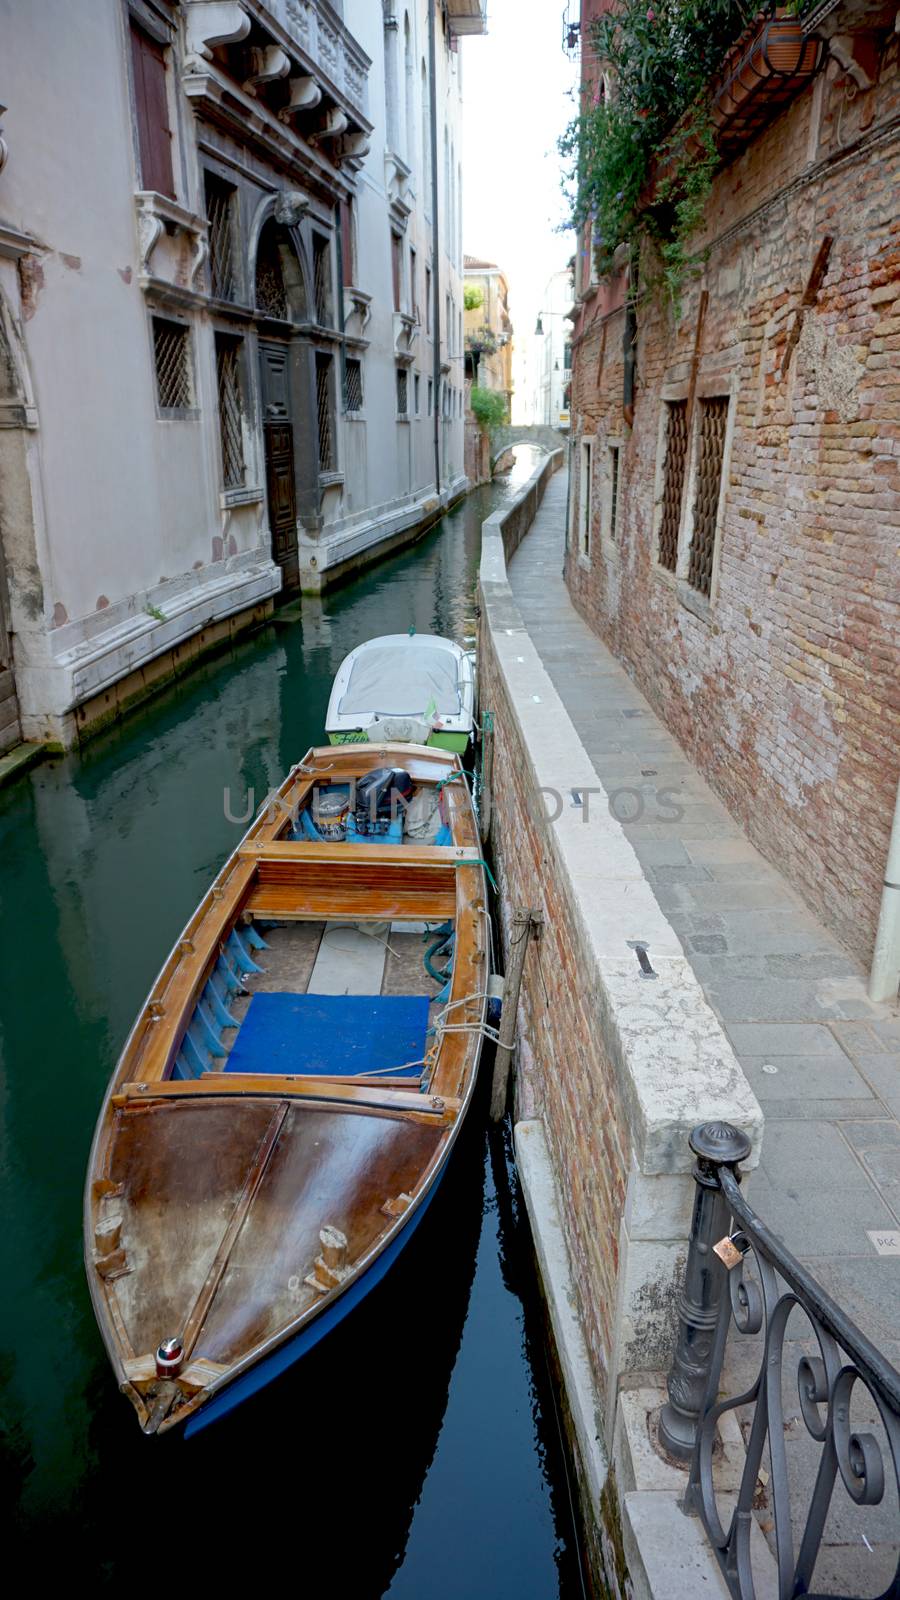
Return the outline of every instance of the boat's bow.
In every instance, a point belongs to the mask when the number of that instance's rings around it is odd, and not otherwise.
[[[115,1109],[106,1177],[95,1184],[91,1249],[98,1281],[100,1320],[124,1388],[135,1405],[144,1431],[153,1432],[179,1420],[242,1367],[303,1326],[383,1249],[428,1181],[448,1125],[447,1108],[435,1108],[422,1096],[402,1094],[409,1109],[341,1109],[340,1105],[207,1093],[163,1095],[158,1098],[136,1095]]]

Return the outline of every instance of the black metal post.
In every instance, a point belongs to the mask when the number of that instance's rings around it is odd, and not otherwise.
[[[726,1279],[726,1269],[713,1252],[713,1246],[728,1232],[729,1210],[720,1185],[719,1170],[724,1166],[735,1172],[736,1164],[748,1157],[752,1146],[746,1134],[724,1122],[703,1124],[692,1131],[689,1144],[697,1159],[692,1173],[697,1184],[684,1280],[678,1299],[679,1329],[673,1361],[667,1380],[669,1400],[660,1413],[659,1440],[670,1454],[685,1461],[691,1458],[708,1385],[720,1302]]]

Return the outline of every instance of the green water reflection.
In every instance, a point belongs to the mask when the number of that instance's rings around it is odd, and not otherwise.
[[[2,1501],[15,1544],[37,1573],[127,1581],[179,1579],[292,1572],[300,1592],[319,1593],[329,1572],[339,1592],[355,1596],[546,1596],[572,1592],[575,1570],[564,1483],[545,1415],[528,1268],[519,1244],[507,1164],[476,1118],[428,1221],[388,1282],[323,1348],[230,1420],[191,1441],[142,1439],[128,1404],[118,1396],[93,1321],[81,1265],[81,1191],[88,1147],[101,1095],[132,1019],[167,951],[240,832],[251,791],[256,803],[321,734],[330,683],[345,652],[370,635],[414,627],[470,638],[481,519],[511,491],[509,485],[476,491],[418,545],[321,600],[305,600],[287,618],[203,668],[79,755],[45,764],[0,797],[0,925],[4,937],[0,1005],[0,1186],[3,1222]]]

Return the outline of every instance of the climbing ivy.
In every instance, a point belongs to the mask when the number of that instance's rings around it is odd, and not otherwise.
[[[567,171],[573,225],[579,229],[590,220],[597,270],[602,275],[610,271],[617,248],[627,242],[640,254],[644,289],[661,288],[678,316],[683,283],[695,265],[689,245],[702,216],[718,160],[704,91],[729,48],[761,7],[741,0],[621,0],[615,11],[599,17],[581,47],[590,50],[605,70],[590,99],[559,141]],[[802,0],[794,0],[780,12],[802,10]]]

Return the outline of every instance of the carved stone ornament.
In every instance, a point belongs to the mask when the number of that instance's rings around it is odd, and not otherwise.
[[[276,222],[280,225],[288,227],[295,227],[300,224],[309,209],[309,199],[299,191],[281,191],[276,198],[274,214]]]
[[[237,0],[188,0],[186,8],[186,50],[188,67],[201,65],[212,60],[213,47],[227,43],[239,42],[250,33],[251,19]]]
[[[135,196],[139,238],[140,272],[143,277],[151,276],[151,259],[164,230],[174,233],[182,232],[192,240],[192,253],[189,274],[189,286],[193,289],[196,285],[208,255],[208,240],[205,221],[163,196],[151,191],[138,191]]]

